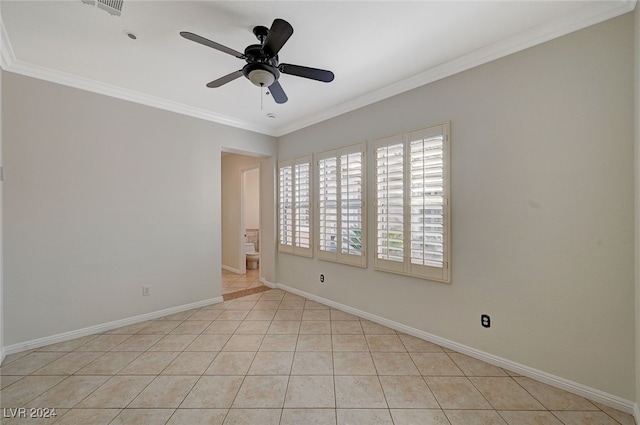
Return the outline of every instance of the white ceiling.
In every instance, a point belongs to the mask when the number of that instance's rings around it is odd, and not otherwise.
[[[565,34],[633,10],[636,0],[578,1],[330,1],[151,1],[125,0],[119,17],[78,1],[11,1],[1,0],[0,5],[2,24],[2,65],[3,69],[275,136],[281,135]],[[292,24],[295,32],[279,53],[282,62],[333,70],[336,79],[329,84],[283,74],[279,80],[290,100],[280,106],[265,94],[242,77],[219,88],[209,89],[204,84],[243,67],[244,61],[180,37],[179,31],[189,31],[239,51],[258,42],[250,30],[257,25],[270,26],[274,18],[283,18]],[[137,40],[128,39],[124,31],[136,33]]]

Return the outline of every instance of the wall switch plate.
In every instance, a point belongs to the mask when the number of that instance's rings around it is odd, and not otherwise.
[[[143,286],[142,290],[142,294],[143,296],[147,296],[151,295],[150,290],[150,286]]]

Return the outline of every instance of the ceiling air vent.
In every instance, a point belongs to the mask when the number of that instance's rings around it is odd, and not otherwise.
[[[113,15],[120,16],[123,4],[123,0],[82,0],[83,3],[90,5],[94,5],[101,9],[106,11]]]

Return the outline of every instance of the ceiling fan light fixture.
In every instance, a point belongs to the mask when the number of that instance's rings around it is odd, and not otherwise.
[[[249,80],[255,85],[261,87],[269,87],[275,81],[275,77],[270,71],[259,69],[255,69],[257,70],[250,71],[248,75]]]
[[[276,68],[268,64],[260,62],[254,62],[252,63],[248,63],[242,70],[244,75],[255,85],[259,87],[270,87],[279,76],[279,73]]]

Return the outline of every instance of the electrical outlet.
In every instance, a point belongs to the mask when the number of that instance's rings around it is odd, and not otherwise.
[[[491,325],[490,316],[486,314],[482,314],[481,317],[481,325],[485,328],[489,328]]]
[[[150,286],[143,286],[142,289],[142,294],[143,296],[147,296],[151,295],[150,288]]]
[[[320,283],[324,283],[325,282],[325,278],[324,274],[320,274]]]

